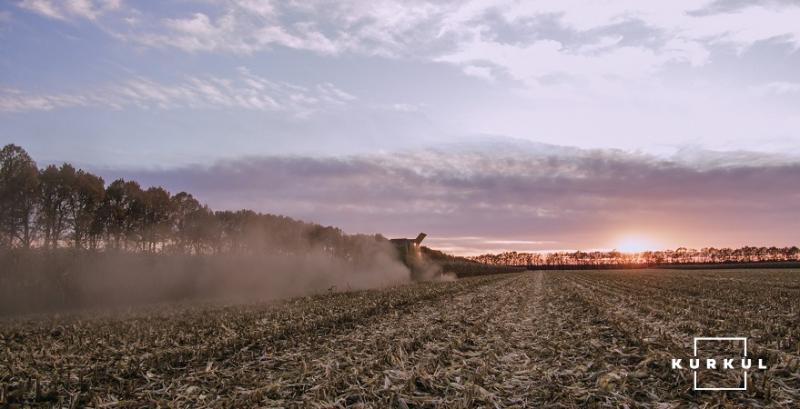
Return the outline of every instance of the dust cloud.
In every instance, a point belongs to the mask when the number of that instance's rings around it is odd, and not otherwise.
[[[0,272],[0,315],[134,306],[165,302],[205,301],[218,302],[245,302],[271,300],[335,291],[344,291],[383,287],[401,284],[410,281],[410,271],[399,261],[389,241],[361,240],[346,256],[334,254],[330,249],[320,246],[273,253],[231,253],[198,255],[137,253],[120,251],[78,251],[63,249],[46,251],[41,249],[0,251],[0,263],[5,271]]]

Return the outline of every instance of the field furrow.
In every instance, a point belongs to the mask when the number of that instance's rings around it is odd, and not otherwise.
[[[118,314],[74,314],[57,317],[32,317],[3,320],[0,329],[0,404],[48,407],[362,407],[433,408],[512,407],[595,408],[762,407],[793,408],[800,402],[800,356],[797,321],[798,300],[791,296],[798,272],[767,273],[771,291],[756,282],[760,273],[642,270],[638,271],[570,271],[534,272],[404,286],[380,290],[326,294],[269,304],[226,306],[161,306]],[[768,359],[769,370],[751,372],[749,390],[742,392],[693,392],[691,374],[670,369],[670,359],[690,355],[693,336],[724,336],[750,337],[750,357]],[[737,382],[736,373],[712,374],[715,380]]]

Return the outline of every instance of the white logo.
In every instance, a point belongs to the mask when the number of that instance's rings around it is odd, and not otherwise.
[[[758,359],[755,368],[753,366],[754,361],[747,357],[747,337],[695,337],[693,340],[693,357],[688,359],[688,369],[691,369],[693,373],[693,390],[698,391],[742,391],[747,390],[747,386],[748,370],[765,370],[767,367],[763,359]],[[742,371],[741,380],[737,386],[729,387],[706,387],[698,386],[698,369],[722,371],[733,370]],[[741,356],[737,358],[726,358],[722,359],[710,358],[702,359],[698,354],[698,343],[704,343],[715,342],[740,342],[742,346]],[[687,368],[685,360],[678,358],[673,358],[671,364],[672,370],[682,370]]]

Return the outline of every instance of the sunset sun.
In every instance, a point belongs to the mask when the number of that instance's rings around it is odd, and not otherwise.
[[[636,253],[650,250],[654,250],[657,248],[657,244],[652,240],[646,237],[639,235],[622,236],[615,244],[614,247],[618,251],[626,253]]]

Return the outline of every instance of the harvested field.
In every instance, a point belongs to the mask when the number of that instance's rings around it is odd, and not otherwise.
[[[300,298],[274,304],[139,310],[122,315],[39,317],[0,320],[0,403],[11,406],[170,407],[562,407],[799,407],[800,395],[800,272],[793,270],[628,270],[530,272],[405,286],[396,288]],[[750,356],[767,360],[770,369],[752,372],[748,391],[692,392],[691,372],[671,370],[670,359],[690,356],[694,336],[748,336]]]

